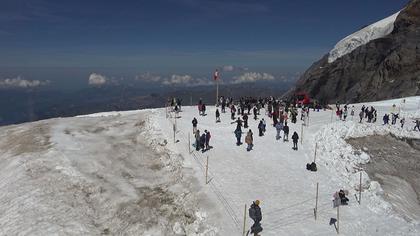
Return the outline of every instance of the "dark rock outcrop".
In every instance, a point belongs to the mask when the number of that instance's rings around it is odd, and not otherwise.
[[[331,63],[328,63],[328,54],[309,68],[298,81],[295,87],[284,96],[290,97],[297,92],[305,92],[322,103],[332,103],[338,101],[343,103],[348,102],[357,102],[379,100],[409,96],[420,95],[420,0],[412,0],[400,13],[395,21],[392,33],[382,38],[377,39],[359,47],[350,53],[343,56]]]

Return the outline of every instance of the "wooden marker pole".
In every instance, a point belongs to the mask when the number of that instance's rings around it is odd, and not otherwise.
[[[341,233],[339,231],[339,227],[340,223],[338,222],[340,222],[339,217],[339,211],[340,205],[338,205],[337,208],[337,234]]]
[[[301,141],[301,145],[303,142],[303,123],[301,126],[301,135],[300,139]]]
[[[206,179],[205,180],[207,185],[208,183],[208,170],[209,156],[207,156],[206,167],[205,177]]]
[[[173,126],[173,133],[174,143],[176,143],[176,136],[175,138],[176,132],[176,127],[174,123]]]
[[[190,134],[188,131],[188,143],[189,155],[191,152],[191,145],[190,138]]]
[[[244,216],[243,229],[243,236],[245,236],[246,232],[246,214],[247,210],[246,212],[247,208],[247,205],[245,204],[244,212]]]
[[[314,213],[315,215],[315,220],[317,220],[317,214],[318,200],[319,187],[319,183],[317,183],[316,192],[316,201]]]
[[[362,185],[362,172],[360,172],[360,176],[359,189],[359,206],[361,203],[361,199]]]

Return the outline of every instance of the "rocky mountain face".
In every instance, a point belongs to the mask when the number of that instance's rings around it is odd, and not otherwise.
[[[343,103],[348,102],[359,102],[395,98],[409,96],[420,95],[420,0],[412,0],[408,4],[398,15],[394,23],[393,29],[391,33],[380,38],[368,42],[356,48],[352,51],[336,59],[332,62],[329,62],[329,54],[325,55],[322,59],[314,63],[303,75],[299,80],[294,88],[287,93],[285,97],[290,97],[297,92],[305,92],[322,103],[332,103],[338,101]]]

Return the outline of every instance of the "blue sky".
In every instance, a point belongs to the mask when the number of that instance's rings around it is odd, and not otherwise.
[[[133,0],[118,1],[80,0],[63,1],[51,0],[0,0],[0,67],[34,67],[41,68],[56,67],[120,68],[129,67],[139,71],[149,71],[170,73],[174,71],[193,72],[224,65],[233,65],[271,70],[303,70],[331,49],[337,41],[364,26],[386,17],[403,8],[408,0],[355,0],[351,1],[321,0],[266,1],[260,0],[155,0],[151,1]]]

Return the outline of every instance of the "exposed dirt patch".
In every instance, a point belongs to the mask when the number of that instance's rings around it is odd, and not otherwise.
[[[4,153],[9,152],[14,156],[17,156],[26,153],[34,153],[41,152],[47,150],[51,147],[50,136],[50,126],[45,123],[40,123],[29,129],[22,129],[13,128],[7,131],[5,136],[0,141],[0,152]]]
[[[370,136],[346,140],[356,149],[362,150],[370,156],[371,160],[368,164],[363,165],[364,170],[368,173],[370,178],[380,183],[385,193],[384,198],[394,206],[395,210],[399,212],[408,219],[420,219],[420,155],[419,140],[411,139],[400,140],[390,135],[385,136]]]

